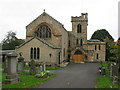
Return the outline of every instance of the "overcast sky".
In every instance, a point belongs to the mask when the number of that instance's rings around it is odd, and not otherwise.
[[[63,24],[65,28],[69,31],[73,30],[72,29],[71,18],[71,16],[80,16],[82,12],[83,13],[88,13],[88,33],[87,31],[88,37],[86,38],[90,39],[91,36],[94,32],[95,31],[99,29],[106,29],[112,35],[115,40],[117,40],[118,36],[118,1],[120,1],[120,0],[0,0],[0,41],[3,40],[3,39],[7,33],[7,32],[11,30],[16,32],[17,33],[17,37],[20,38],[25,39],[26,34],[26,30],[25,27],[32,21],[41,14],[42,14],[44,9],[45,9],[46,13],[47,13]]]

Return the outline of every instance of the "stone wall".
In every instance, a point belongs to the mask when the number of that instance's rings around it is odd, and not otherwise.
[[[22,53],[23,56],[26,62],[27,60],[28,62],[31,61],[30,55],[30,51],[31,47],[35,48],[33,47],[38,48],[39,46],[40,50],[40,58],[39,59],[35,59],[36,62],[43,62],[54,63],[58,63],[58,52],[60,52],[60,50],[58,49],[54,49],[41,42],[35,38],[34,39],[27,43],[23,46],[17,49],[16,50],[17,53]],[[51,57],[50,55],[51,53]]]
[[[93,58],[94,56],[94,61],[105,61],[106,49],[105,50],[106,46],[105,48],[105,42],[99,42],[101,41],[97,42],[88,42],[88,50],[93,50],[94,52],[93,51],[94,55]],[[95,44],[96,46],[96,51],[95,48]],[[99,48],[99,44],[100,46],[100,51]],[[97,53],[98,55],[98,60],[97,57]]]

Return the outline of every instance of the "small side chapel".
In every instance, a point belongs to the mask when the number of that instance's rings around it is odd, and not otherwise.
[[[58,65],[64,62],[71,62],[75,63],[88,62],[105,61],[106,49],[106,45],[105,42],[102,42],[98,40],[87,40],[87,34],[88,18],[88,14],[86,13],[81,13],[81,16],[77,17],[78,16],[74,17],[72,15],[71,19],[72,27],[72,31],[68,31],[65,29],[63,24],[62,24],[44,11],[44,12],[29,24],[26,27],[26,42],[17,47],[15,51],[19,54],[20,53],[22,53],[23,57],[24,57],[26,62],[31,62],[29,61],[34,60],[37,62],[45,62],[49,64],[54,64]]]

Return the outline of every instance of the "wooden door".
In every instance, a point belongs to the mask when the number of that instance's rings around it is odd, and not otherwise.
[[[83,61],[83,55],[81,54],[77,54],[79,55],[76,54],[72,56],[74,57],[73,58],[75,63],[79,63]]]

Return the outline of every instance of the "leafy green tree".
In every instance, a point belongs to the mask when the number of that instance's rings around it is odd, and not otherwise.
[[[14,50],[16,46],[18,46],[23,43],[24,43],[24,40],[20,39],[19,40],[16,36],[16,33],[15,32],[9,31],[8,33],[2,42],[2,50]]]
[[[101,41],[102,41],[106,38],[108,38],[113,41],[115,40],[113,38],[106,29],[101,29],[96,31],[95,31],[92,36],[91,39],[97,39]]]

